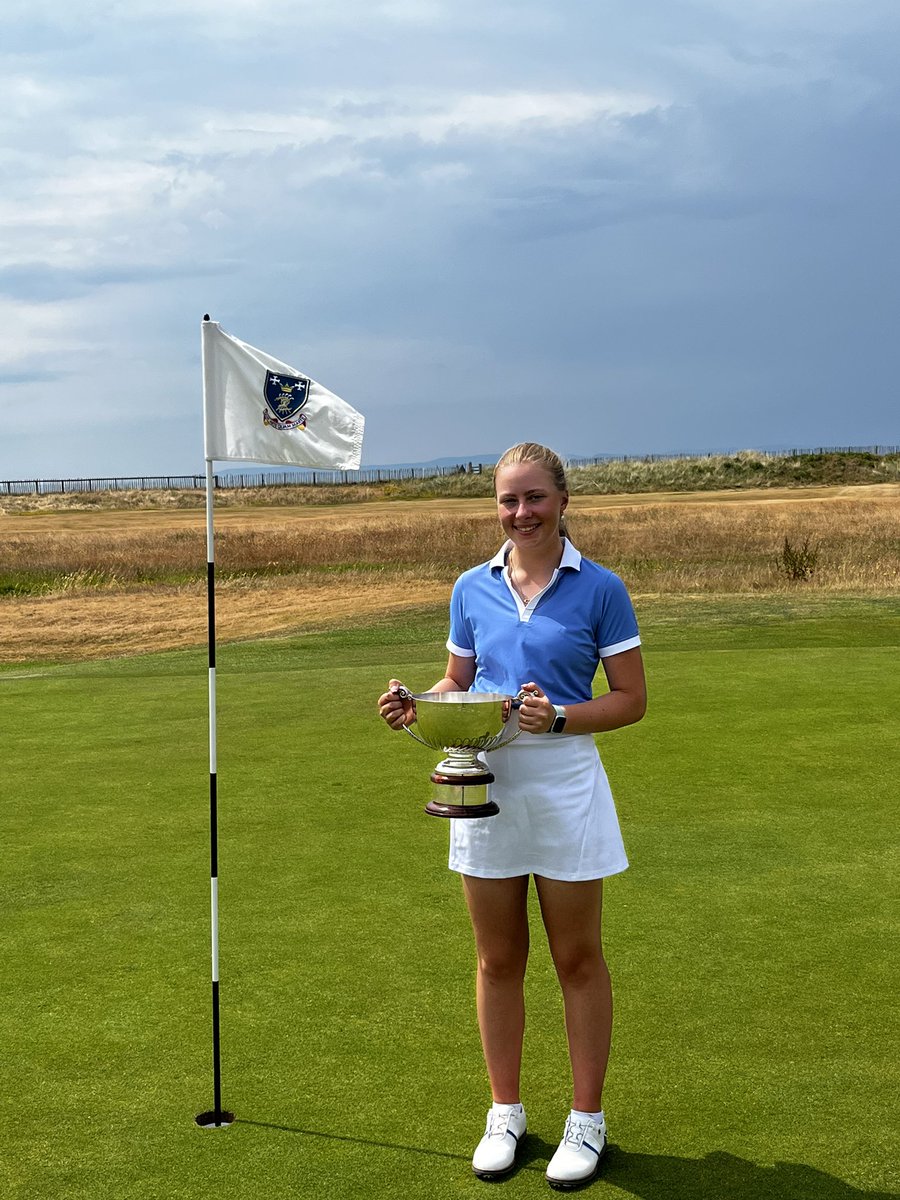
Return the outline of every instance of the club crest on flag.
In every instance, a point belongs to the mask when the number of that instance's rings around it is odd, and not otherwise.
[[[263,423],[280,431],[306,427],[306,416],[300,413],[308,398],[310,382],[308,378],[277,373],[267,369],[264,386],[264,396],[267,407],[263,412]]]

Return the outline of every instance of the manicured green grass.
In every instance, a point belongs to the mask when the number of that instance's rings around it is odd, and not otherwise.
[[[185,652],[73,667],[12,669],[0,675],[0,735],[3,739],[0,1195],[17,1200],[131,1198],[486,1196],[468,1164],[488,1100],[472,1006],[472,944],[456,878],[445,870],[447,826],[422,814],[433,754],[378,724],[372,702],[391,673],[424,688],[442,668],[443,615],[423,611],[402,624],[222,647],[219,670],[220,875],[224,1101],[240,1118],[228,1131],[199,1131],[192,1116],[211,1105],[205,655]],[[899,606],[895,601],[786,606],[704,600],[642,610],[652,707],[643,724],[602,738],[633,868],[607,885],[606,943],[616,986],[617,1026],[606,1104],[614,1146],[592,1196],[839,1200],[896,1193],[897,1049],[890,1018],[899,984],[891,942],[897,915],[896,827]],[[501,1188],[506,1196],[548,1196],[542,1173],[569,1103],[559,992],[537,927],[530,973],[525,1089],[531,1127],[522,1169]]]

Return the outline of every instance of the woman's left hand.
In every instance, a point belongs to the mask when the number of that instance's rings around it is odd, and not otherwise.
[[[556,717],[556,710],[541,688],[534,681],[522,685],[521,690],[525,695],[519,709],[519,726],[522,731],[533,734],[542,734],[549,731]]]

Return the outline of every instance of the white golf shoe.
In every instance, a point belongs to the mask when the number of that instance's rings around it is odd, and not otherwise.
[[[485,1133],[475,1150],[472,1161],[472,1169],[478,1178],[489,1181],[506,1175],[513,1169],[518,1146],[526,1131],[527,1122],[525,1112],[517,1106],[496,1106],[488,1111]]]
[[[567,1119],[564,1135],[547,1168],[546,1177],[551,1187],[557,1190],[573,1190],[590,1181],[597,1174],[607,1143],[605,1120],[602,1115],[599,1122],[587,1117],[571,1113]]]

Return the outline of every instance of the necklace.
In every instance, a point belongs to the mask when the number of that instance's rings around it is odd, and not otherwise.
[[[537,583],[532,580],[523,580],[520,582],[517,576],[519,570],[511,561],[508,563],[509,577],[514,589],[523,601],[526,604],[545,588],[547,584],[543,584]]]

